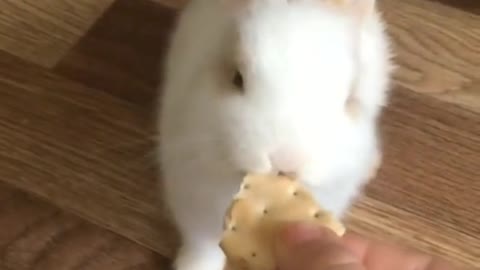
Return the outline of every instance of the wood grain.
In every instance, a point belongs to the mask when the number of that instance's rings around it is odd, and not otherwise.
[[[84,270],[103,270],[107,269],[124,270],[157,270],[168,269],[169,261],[147,249],[137,245],[113,233],[97,227],[22,192],[11,188],[4,184],[0,183],[0,238],[0,268],[4,270],[29,270],[33,269],[44,270]]]
[[[136,106],[102,92],[84,87],[40,70],[26,66],[11,59],[8,64],[0,61],[0,73],[4,75],[0,80],[0,87],[3,91],[2,105],[0,109],[0,126],[3,130],[0,142],[3,166],[0,176],[1,180],[43,197],[66,209],[71,210],[83,217],[153,249],[166,256],[172,256],[175,246],[166,215],[155,207],[154,173],[145,168],[142,162],[132,165],[152,151],[152,145],[134,146],[134,154],[122,147],[125,143],[146,142],[147,132],[144,112]],[[384,229],[385,224],[389,224],[389,231],[406,240],[412,245],[424,247],[436,241],[438,248],[434,250],[466,265],[479,266],[474,259],[478,256],[479,239],[478,212],[479,177],[476,165],[479,161],[478,115],[412,92],[399,88],[393,98],[392,106],[387,110],[383,128],[386,139],[386,163],[381,178],[369,187],[368,198],[379,202],[369,217],[370,223]],[[411,217],[416,217],[407,228],[404,223],[385,223],[385,217]],[[420,225],[424,227],[424,238],[417,238],[410,233]],[[442,233],[449,233],[446,238],[435,238]],[[22,76],[10,70],[24,70]],[[450,250],[462,250],[461,254],[447,252]],[[18,104],[30,104],[28,109]],[[361,213],[357,220],[365,221]],[[111,152],[104,149],[116,150]]]
[[[176,18],[176,10],[148,1],[117,0],[111,8],[92,28],[88,35],[84,37],[70,53],[65,56],[55,69],[57,73],[70,79],[83,82],[87,86],[104,91],[131,102],[151,108],[156,100],[154,92],[161,74],[160,68],[170,34]]]
[[[156,200],[156,190],[154,166],[154,146],[149,134],[146,134],[148,124],[143,109],[100,91],[84,87],[80,84],[66,80],[40,68],[34,67],[3,54],[0,58],[0,88],[2,92],[2,105],[0,109],[0,157],[2,164],[0,180],[49,200],[62,208],[70,209],[78,215],[144,244],[156,247],[161,254],[169,254],[172,250],[170,242],[175,240],[164,214],[154,204]],[[15,70],[23,70],[21,75]]]
[[[21,0],[2,0],[0,3],[0,49],[37,64],[47,67],[51,67],[57,63],[61,58],[86,32],[96,20],[110,5],[115,0],[80,0],[76,1],[62,0],[43,0],[39,1]]]
[[[480,2],[476,0],[432,0],[430,1],[434,1],[442,3],[445,5],[452,6],[456,8],[461,9],[467,12],[470,12],[475,14],[480,15]]]
[[[358,224],[363,228],[368,223],[368,230],[359,230],[368,233],[388,232],[404,242],[410,243],[424,250],[448,257],[471,266],[480,267],[480,216],[480,172],[477,167],[480,162],[480,119],[479,115],[462,109],[457,106],[449,104],[405,90],[397,90],[382,122],[385,150],[385,160],[377,179],[367,187],[366,196],[352,212],[353,224]],[[399,229],[405,233],[398,234]]]
[[[379,0],[380,8],[388,24],[390,34],[394,42],[395,60],[398,67],[395,77],[396,82],[411,90],[423,93],[480,112],[480,23],[480,16],[454,9],[436,2],[413,0],[398,1],[392,0]],[[153,100],[149,89],[158,82],[158,63],[162,56],[176,15],[176,10],[184,5],[184,1],[172,1],[165,7],[163,1],[157,1],[157,7],[153,2],[119,0],[105,17],[96,24],[92,31],[58,66],[58,70],[61,74],[70,78],[82,81],[91,86],[116,93],[128,99]]]
[[[122,269],[126,253],[132,253],[132,261],[140,263],[130,269],[151,269],[152,250],[160,254],[160,258],[173,256],[178,240],[156,191],[158,175],[155,157],[156,135],[152,126],[161,63],[178,8],[183,5],[185,1],[165,0],[118,0],[103,14],[107,1],[71,0],[21,1],[7,0],[0,3],[0,156],[0,228],[9,228],[0,232],[0,268],[5,269]],[[373,237],[394,239],[426,251],[442,255],[462,265],[480,269],[480,174],[480,73],[479,18],[477,14],[434,1],[422,0],[379,0],[394,39],[399,68],[391,104],[382,121],[382,132],[385,137],[385,162],[377,179],[367,187],[366,194],[353,210],[349,218],[350,228]],[[32,197],[32,203],[24,203],[25,191],[59,207],[46,206]],[[40,5],[48,5],[47,12],[33,12],[32,18],[20,15],[27,10],[43,10]],[[27,227],[32,231],[12,242],[9,234],[18,235]],[[3,183],[18,188],[23,192],[13,192]],[[135,247],[122,236],[145,248]],[[74,213],[76,218],[64,213],[63,209]],[[11,23],[22,21],[21,28]],[[11,247],[2,249],[7,241]],[[6,7],[14,13],[4,13]],[[93,246],[95,252],[84,246]],[[79,259],[92,256],[92,260]]]
[[[400,1],[392,0],[379,1],[381,9],[388,23],[390,33],[394,42],[394,50],[396,55],[396,61],[399,66],[395,77],[397,82],[409,89],[451,102],[456,103],[473,110],[480,111],[480,90],[478,86],[480,81],[480,16],[460,10],[454,9],[436,2],[411,0]]]
[[[387,241],[400,246],[407,246],[428,254],[433,254],[444,258],[452,264],[456,269],[469,270],[475,270],[479,269],[478,254],[478,250],[471,250],[478,247],[478,239],[467,235],[460,234],[453,229],[447,228],[439,227],[427,218],[423,218],[406,211],[397,208],[388,203],[376,200],[369,197],[363,197],[352,210],[350,215],[346,223],[351,231],[364,235],[381,242]],[[453,235],[460,237],[457,240]],[[402,233],[398,232],[402,229]]]

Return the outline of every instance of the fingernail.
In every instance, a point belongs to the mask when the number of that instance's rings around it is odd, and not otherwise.
[[[281,233],[281,242],[288,247],[293,247],[303,243],[309,242],[311,241],[324,239],[329,236],[329,232],[327,228],[322,227],[317,224],[317,225],[305,223],[292,223],[294,224],[289,224],[284,227]]]
[[[317,224],[299,223],[291,223],[285,225],[281,230],[279,235],[276,240],[275,251],[278,263],[282,266],[282,269],[294,269],[298,267],[298,261],[295,261],[296,255],[292,256],[292,252],[302,254],[303,250],[301,247],[306,244],[317,241],[324,241],[330,238],[330,231],[326,228],[322,227]]]

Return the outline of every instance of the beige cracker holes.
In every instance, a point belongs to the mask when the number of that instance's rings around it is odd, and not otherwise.
[[[345,229],[342,224],[333,218],[331,214],[320,208],[309,192],[296,181],[286,176],[254,175],[246,176],[227,213],[224,224],[224,233],[219,245],[227,257],[227,269],[232,270],[273,270],[275,266],[272,254],[276,233],[285,222],[293,222],[297,221],[310,222],[329,227],[339,235],[344,235]]]

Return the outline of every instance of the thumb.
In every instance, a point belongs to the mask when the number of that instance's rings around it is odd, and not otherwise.
[[[332,231],[326,228],[312,225],[302,224],[292,224],[286,226],[280,233],[275,248],[275,253],[278,270],[365,270],[358,259],[346,248],[342,245],[338,236]]]

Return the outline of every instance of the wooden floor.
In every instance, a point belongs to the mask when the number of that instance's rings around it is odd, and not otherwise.
[[[167,269],[177,241],[165,211],[156,203],[155,180],[157,174],[154,154],[155,136],[152,123],[158,68],[164,52],[165,42],[181,0],[45,0],[41,1],[1,0],[0,9],[0,269],[13,270],[21,269],[60,270]],[[351,229],[374,237],[391,239],[426,251],[444,256],[465,267],[480,269],[480,2],[476,0],[379,0],[395,43],[400,67],[395,76],[395,91],[382,123],[385,142],[386,159],[379,176],[367,189],[366,194],[350,213],[348,223]]]

